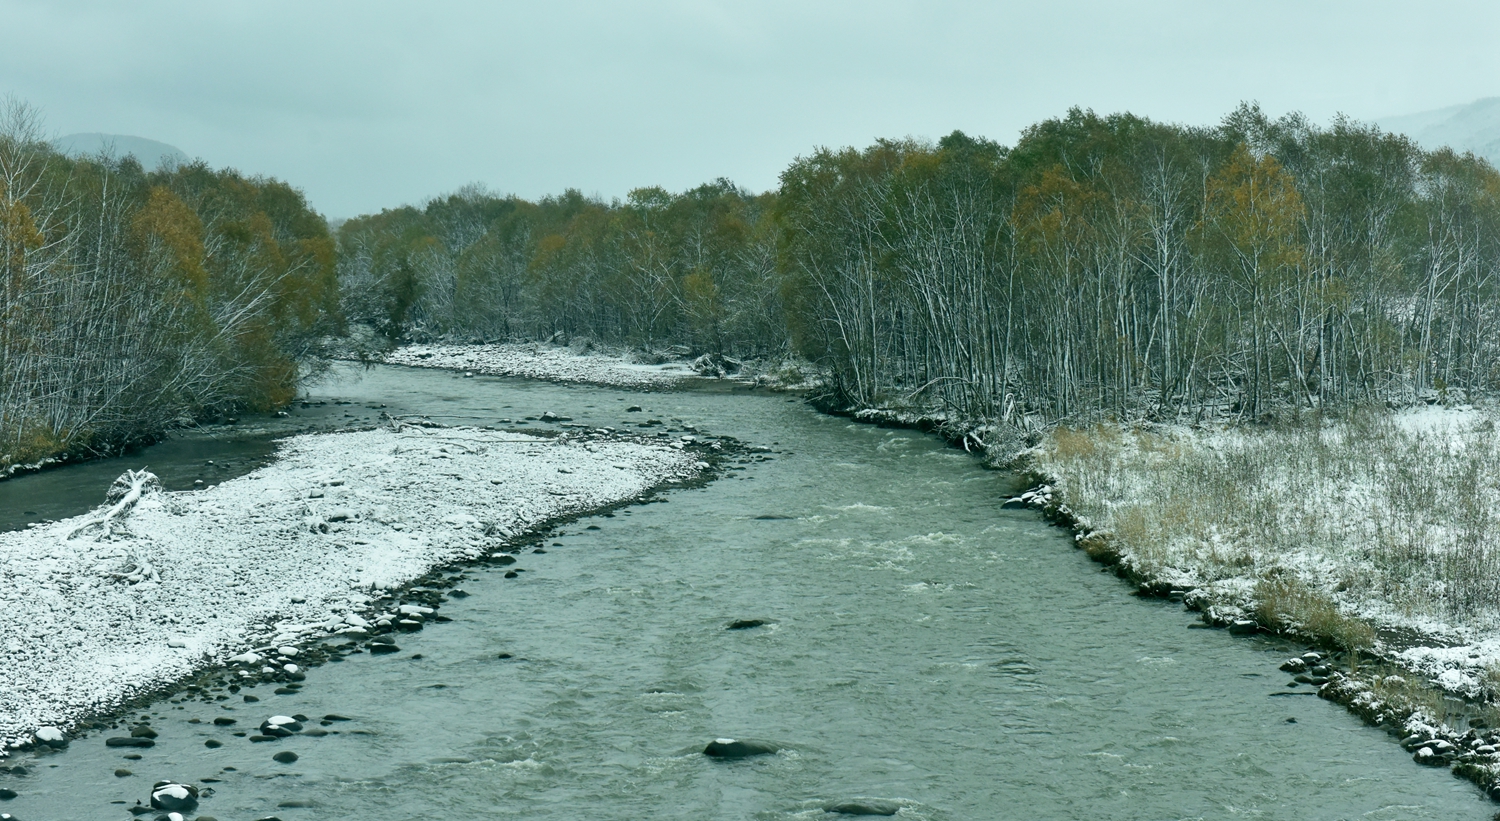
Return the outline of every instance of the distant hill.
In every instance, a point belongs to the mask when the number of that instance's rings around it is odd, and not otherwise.
[[[1447,145],[1459,151],[1471,151],[1500,168],[1500,97],[1489,97],[1472,103],[1412,114],[1379,119],[1379,125],[1386,131],[1405,134],[1413,138],[1424,148],[1430,150]]]
[[[132,154],[146,170],[155,170],[164,163],[185,163],[189,161],[188,155],[176,147],[157,141],[135,136],[94,133],[79,133],[65,136],[52,141],[53,147],[61,153],[77,157],[96,156],[102,152],[114,158],[121,158]]]

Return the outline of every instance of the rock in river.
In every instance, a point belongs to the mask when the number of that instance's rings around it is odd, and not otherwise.
[[[761,619],[741,619],[730,622],[725,629],[732,630],[739,630],[753,628],[763,626],[771,622],[767,620]]]
[[[164,781],[160,781],[153,785],[150,804],[153,808],[173,812],[189,812],[197,806],[199,792],[194,786]]]
[[[825,812],[851,815],[882,816],[893,816],[899,811],[900,805],[893,801],[882,799],[854,799],[847,801],[831,804],[825,807]]]
[[[151,739],[147,738],[129,737],[113,737],[106,739],[106,746],[111,747],[152,747],[156,743]]]
[[[1229,632],[1234,635],[1252,635],[1258,632],[1259,626],[1257,622],[1247,619],[1237,619],[1229,624]]]
[[[305,726],[294,717],[282,715],[277,715],[271,717],[262,723],[259,728],[262,734],[283,737],[302,731]]]
[[[283,751],[277,753],[272,757],[274,761],[285,764],[289,764],[298,760],[298,756],[295,752],[287,751]]]
[[[705,756],[723,759],[738,759],[762,755],[770,755],[778,752],[780,746],[769,742],[720,738],[709,743],[703,752]]]

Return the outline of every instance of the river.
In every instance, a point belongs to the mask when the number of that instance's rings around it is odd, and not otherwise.
[[[463,570],[466,598],[452,598],[439,612],[454,620],[402,638],[399,655],[359,654],[310,670],[302,692],[280,696],[256,687],[259,702],[163,701],[142,712],[161,735],[152,749],[121,752],[93,734],[61,754],[19,759],[31,772],[0,781],[22,795],[0,807],[20,819],[122,819],[158,778],[213,787],[198,812],[220,819],[818,819],[829,802],[860,796],[891,800],[912,819],[1482,819],[1495,811],[1474,787],[1439,769],[1418,768],[1386,735],[1288,682],[1276,665],[1300,646],[1200,629],[1180,605],[1136,598],[1032,512],[999,510],[1014,480],[925,435],[853,424],[783,396],[721,389],[646,393],[395,368],[338,367],[287,420],[242,423],[249,432],[168,443],[110,465],[80,465],[0,484],[0,506],[15,525],[46,498],[54,517],[94,504],[120,467],[149,463],[177,487],[221,479],[265,459],[278,423],[292,429],[374,417],[378,407],[455,424],[496,424],[549,411],[600,426],[675,419],[772,450],[710,485],[564,527],[540,554],[524,554],[518,579],[481,567]],[[227,715],[246,729],[274,714],[348,715],[329,735],[251,744],[210,723]],[[703,746],[715,737],[764,738],[784,748],[777,754],[728,763],[703,757]],[[763,619],[761,628],[726,630],[735,619]],[[301,756],[291,765],[271,761],[283,749]]]

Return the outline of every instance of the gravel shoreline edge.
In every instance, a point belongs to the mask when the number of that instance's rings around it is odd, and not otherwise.
[[[584,495],[573,503],[538,485],[533,491],[543,502],[534,508],[549,515],[513,516],[488,535],[472,537],[483,549],[436,551],[422,557],[420,572],[397,573],[396,581],[383,580],[363,596],[362,606],[345,608],[341,623],[298,625],[303,631],[267,624],[260,631],[248,631],[233,645],[208,647],[185,667],[178,663],[173,674],[146,677],[97,702],[79,706],[53,705],[45,721],[18,722],[15,709],[0,742],[0,762],[14,750],[64,748],[72,740],[118,724],[126,714],[171,697],[220,698],[257,683],[300,683],[306,669],[346,652],[362,652],[383,637],[413,627],[378,618],[399,613],[402,621],[428,619],[449,585],[444,575],[478,563],[513,564],[516,555],[567,523],[655,500],[664,491],[707,484],[719,476],[724,460],[741,450],[732,439],[691,438],[670,443],[605,431],[577,432],[551,436],[503,431],[489,431],[469,435],[492,435],[507,444],[518,442],[541,449],[562,441],[562,450],[599,463],[600,469],[617,473],[645,465],[626,465],[609,446],[624,446],[658,453],[662,469],[620,493]],[[336,511],[312,524],[305,517],[295,524],[334,529],[357,523],[365,517]],[[406,427],[409,435],[426,436],[433,432],[478,431],[424,424]],[[8,533],[10,543],[25,540],[35,544],[49,537],[35,530]],[[74,529],[97,514],[89,514],[49,525],[46,530]],[[295,442],[372,431],[347,431],[291,438]],[[18,678],[14,657],[8,657],[4,677],[8,683]],[[168,502],[207,492],[160,494]],[[309,495],[319,496],[344,484],[335,478],[333,486],[312,490]],[[397,610],[383,615],[383,608],[428,608],[429,612]],[[599,455],[581,456],[585,447],[601,449]],[[549,470],[556,470],[552,447],[546,462]],[[261,470],[276,472],[284,457]],[[196,652],[174,643],[179,654]],[[338,641],[340,650],[330,649],[328,641]],[[0,549],[0,565],[5,565],[6,553]],[[294,647],[292,656],[276,651]],[[24,705],[34,707],[38,697]]]

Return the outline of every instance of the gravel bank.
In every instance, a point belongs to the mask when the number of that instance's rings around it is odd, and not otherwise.
[[[61,727],[261,644],[273,644],[350,629],[373,597],[448,562],[481,557],[536,525],[636,498],[664,483],[694,479],[707,465],[682,442],[646,443],[574,431],[552,438],[468,428],[400,428],[297,436],[284,442],[278,462],[206,490],[171,493],[147,489],[126,515],[109,525],[92,524],[107,510],[0,536],[0,611],[0,748],[28,743],[42,726]]]
[[[686,379],[699,376],[685,362],[670,362],[656,365],[638,364],[621,355],[599,352],[580,354],[568,348],[535,343],[497,343],[472,345],[417,344],[402,347],[386,355],[383,361],[390,364],[449,369],[496,376],[507,376],[632,388],[669,388]]]

